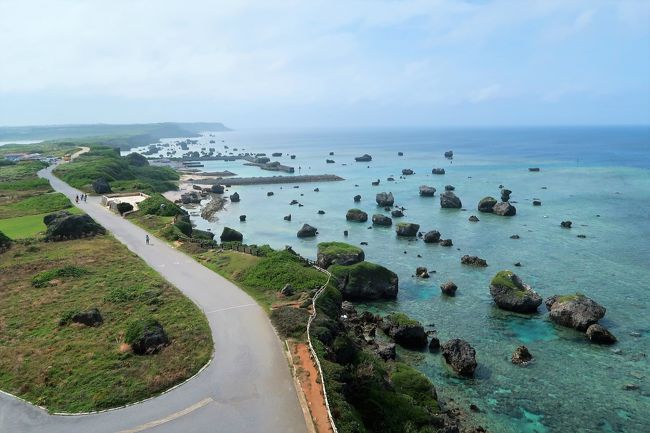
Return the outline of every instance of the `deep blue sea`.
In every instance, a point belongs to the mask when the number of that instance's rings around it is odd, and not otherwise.
[[[314,258],[318,241],[366,242],[366,258],[395,270],[401,279],[397,301],[361,305],[375,312],[403,311],[426,324],[434,324],[441,339],[464,338],[476,348],[479,365],[475,379],[460,379],[451,373],[438,353],[399,351],[399,356],[418,367],[435,382],[441,399],[467,409],[472,403],[478,406],[477,420],[492,432],[650,432],[650,226],[650,127],[574,128],[450,129],[446,130],[394,129],[319,131],[232,131],[203,136],[194,151],[203,147],[254,152],[283,152],[280,162],[296,167],[296,174],[338,174],[346,180],[339,182],[236,187],[242,202],[229,204],[213,224],[194,216],[196,226],[219,234],[225,225],[243,232],[245,242],[282,247],[290,244],[301,254]],[[497,270],[512,269],[543,296],[582,292],[608,308],[604,323],[620,340],[612,347],[589,344],[581,333],[556,326],[548,320],[543,304],[538,315],[527,316],[504,312],[492,306],[488,283]],[[370,214],[386,212],[375,204],[375,193],[392,191],[397,205],[406,207],[404,221],[420,224],[422,231],[439,230],[444,238],[453,238],[454,248],[396,238],[394,228],[369,228],[372,224],[346,222],[345,212],[356,206]],[[476,212],[477,202],[487,194],[499,198],[499,184],[513,191],[511,197],[518,214],[509,218]],[[275,174],[235,162],[206,162],[205,171],[230,170],[241,176],[269,176]],[[447,184],[453,185],[465,210],[441,209],[438,196]],[[525,368],[510,363],[513,350],[524,343],[536,359]],[[477,255],[487,260],[488,268],[471,268],[459,264],[463,254]],[[296,232],[305,222],[319,228],[317,239],[298,240]],[[439,284],[451,279],[460,287],[455,298],[441,297]],[[432,274],[429,280],[416,280],[412,275],[417,266],[426,266]],[[438,191],[433,198],[419,197],[418,186],[433,185]],[[371,153],[372,163],[356,163],[353,157]],[[414,169],[415,175],[399,179],[403,168]],[[433,167],[445,167],[446,175],[431,175]],[[559,227],[562,220],[572,220],[572,230]],[[445,150],[454,150],[453,161],[442,157]],[[468,222],[469,215],[478,215],[479,223]],[[540,207],[531,206],[533,198],[543,201]],[[360,204],[353,203],[354,194],[363,196]],[[541,172],[529,172],[528,167],[540,167]],[[247,222],[239,222],[240,214],[247,214]],[[289,206],[292,199],[305,206]],[[291,223],[282,219],[292,213]],[[370,183],[380,178],[379,187]],[[326,165],[327,157],[337,161]]]

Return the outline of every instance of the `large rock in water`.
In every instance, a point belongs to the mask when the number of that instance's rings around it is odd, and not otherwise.
[[[488,265],[486,260],[481,258],[477,256],[473,256],[465,255],[461,257],[461,264],[472,266],[483,267],[487,267]]]
[[[497,204],[497,200],[493,197],[487,196],[480,200],[478,204],[478,211],[486,213],[492,213],[493,211],[494,206]]]
[[[420,196],[427,197],[431,197],[435,195],[436,189],[435,187],[425,185],[421,185],[419,188],[419,192]]]
[[[452,339],[442,345],[442,354],[448,364],[460,375],[469,377],[473,376],[475,370],[477,366],[475,349],[466,341],[459,339]]]
[[[97,223],[87,214],[81,215],[72,215],[67,212],[64,211],[46,215],[43,220],[47,228],[45,238],[48,241],[54,241],[68,239],[75,239],[83,237],[92,236],[99,234],[106,234],[106,229]]]
[[[383,266],[364,261],[350,266],[333,265],[328,269],[336,281],[344,299],[347,300],[366,300],[389,299],[395,299],[398,291],[398,276],[393,272]]]
[[[92,187],[95,193],[99,194],[103,194],[110,193],[112,192],[111,188],[108,182],[105,178],[102,177],[92,182]]]
[[[234,229],[225,226],[220,237],[221,241],[224,242],[242,242],[243,240],[243,234]]]
[[[236,191],[234,194],[230,195],[230,201],[234,203],[234,202],[238,202],[240,201],[240,197],[238,193]]]
[[[392,192],[383,192],[376,194],[376,201],[379,206],[392,206],[394,203],[394,198]]]
[[[444,191],[440,196],[440,202],[441,208],[456,208],[458,209],[462,207],[462,203],[460,199],[456,196],[454,192],[450,191]]]
[[[493,206],[493,212],[495,215],[504,216],[512,216],[516,215],[516,208],[508,202],[500,202]]]
[[[390,217],[380,214],[374,214],[372,218],[372,221],[374,225],[383,226],[391,226],[392,224],[392,220]]]
[[[495,303],[499,308],[520,313],[532,313],[537,311],[537,309],[542,302],[542,298],[516,275],[511,271],[505,270],[497,273],[493,278],[490,285],[490,293]]]
[[[596,323],[589,326],[586,332],[586,337],[592,342],[598,344],[603,344],[610,345],[616,343],[617,339],[609,330],[602,326]]]
[[[437,230],[431,230],[433,231],[429,231],[424,235],[424,239],[423,239],[425,243],[437,243],[440,241],[441,235]]]
[[[317,232],[316,228],[308,224],[304,224],[301,229],[297,232],[297,237],[301,238],[312,237],[316,236]]]
[[[353,209],[349,209],[346,214],[346,220],[349,221],[361,222],[365,222],[369,219],[367,213],[359,209],[355,208]]]
[[[422,325],[419,321],[412,319],[405,314],[401,313],[394,313],[387,316],[382,324],[382,330],[394,340],[398,344],[406,348],[413,349],[421,349],[427,346],[427,336]]]
[[[139,320],[130,324],[125,335],[126,342],[130,344],[134,353],[140,355],[146,355],[156,353],[163,347],[169,344],[169,339],[164,329],[160,323],[154,320]]]
[[[223,194],[224,192],[224,187],[223,185],[215,184],[213,185],[212,185],[210,189],[212,193],[219,194]]]
[[[413,237],[417,236],[418,230],[419,232],[420,225],[412,223],[407,223],[405,222],[397,224],[396,229],[397,236],[409,237]]]
[[[550,297],[545,300],[545,304],[549,310],[549,316],[551,320],[560,325],[573,328],[580,331],[586,331],[588,327],[594,324],[604,316],[606,312],[605,308],[593,300],[581,294],[573,295],[555,295]]]
[[[362,262],[365,258],[364,251],[360,248],[346,243],[338,242],[324,242],[318,244],[317,251],[317,265],[320,267],[325,269],[332,265],[342,265],[347,266]]]
[[[367,154],[365,154],[359,157],[355,157],[355,161],[360,162],[368,162],[372,160],[372,159],[371,155]]]

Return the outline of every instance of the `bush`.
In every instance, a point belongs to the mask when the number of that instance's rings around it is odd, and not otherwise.
[[[214,233],[197,229],[193,229],[192,232],[192,238],[197,239],[212,241],[214,237]]]
[[[160,194],[153,194],[148,198],[139,203],[139,212],[145,215],[174,216],[187,213],[184,210]]]
[[[289,306],[283,306],[271,311],[271,321],[280,335],[284,338],[300,338],[305,332],[309,314],[306,310]]]
[[[325,275],[303,262],[300,257],[295,255],[290,252],[284,250],[271,252],[261,260],[254,266],[245,271],[240,281],[246,286],[260,288],[277,291],[283,288],[285,284],[290,284],[298,291],[306,291],[316,289],[323,285],[327,278]]]
[[[120,214],[123,215],[124,213],[132,211],[134,209],[132,204],[126,202],[122,202],[117,204],[117,209]]]
[[[158,325],[158,323],[155,319],[151,318],[147,318],[143,319],[137,319],[132,321],[128,323],[127,328],[125,334],[125,342],[129,344],[133,344],[139,340],[143,337],[146,331]]]
[[[146,157],[138,153],[134,152],[129,154],[124,158],[126,159],[128,164],[131,165],[139,167],[148,166],[149,162]]]
[[[186,236],[191,238],[193,231],[191,223],[181,219],[177,221],[173,224]]]
[[[0,252],[1,252],[10,247],[12,242],[12,240],[1,231],[0,232]]]
[[[70,265],[62,268],[44,271],[36,275],[32,278],[32,287],[42,287],[46,286],[48,282],[56,278],[62,278],[67,277],[74,278],[82,276],[89,272],[85,269]]]

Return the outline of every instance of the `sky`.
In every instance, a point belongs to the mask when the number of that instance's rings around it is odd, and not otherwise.
[[[219,121],[236,128],[293,127],[401,127],[650,124],[650,0],[323,0],[242,0],[230,1],[108,0],[0,0],[0,125],[157,122],[162,121]]]

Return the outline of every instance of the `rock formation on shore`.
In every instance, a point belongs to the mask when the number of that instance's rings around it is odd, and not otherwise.
[[[236,191],[234,194],[230,195],[230,201],[234,203],[234,202],[238,202],[240,201],[240,197],[238,193]]]
[[[537,311],[537,309],[542,302],[541,296],[534,291],[531,287],[526,284],[515,274],[511,271],[505,270],[497,273],[490,283],[490,293],[495,303],[500,308],[509,311],[521,313],[532,313]]]
[[[402,211],[403,210],[397,209],[391,211],[391,216],[394,218],[403,217],[404,215]]]
[[[394,313],[385,317],[380,326],[384,332],[388,335],[398,344],[409,349],[421,349],[427,347],[427,336],[422,325],[419,321],[412,319],[403,313]]]
[[[66,211],[61,211],[50,214],[44,216],[43,221],[46,226],[45,241],[54,241],[74,239],[106,233],[104,227],[97,223],[88,214],[78,215],[73,215]]]
[[[364,251],[360,248],[346,243],[338,242],[324,242],[318,244],[317,251],[317,265],[322,268],[325,269],[332,265],[340,265],[347,266],[362,262],[365,258]]]
[[[242,242],[243,238],[243,234],[238,231],[234,229],[228,227],[224,227],[221,236],[220,235],[221,242]]]
[[[349,300],[366,300],[389,299],[395,299],[398,291],[398,277],[395,273],[380,265],[364,261],[349,266],[333,265],[328,268],[332,275],[335,279],[344,299]]]
[[[110,185],[106,179],[102,177],[92,182],[92,187],[95,193],[100,194],[104,194],[111,193],[112,191]]]

